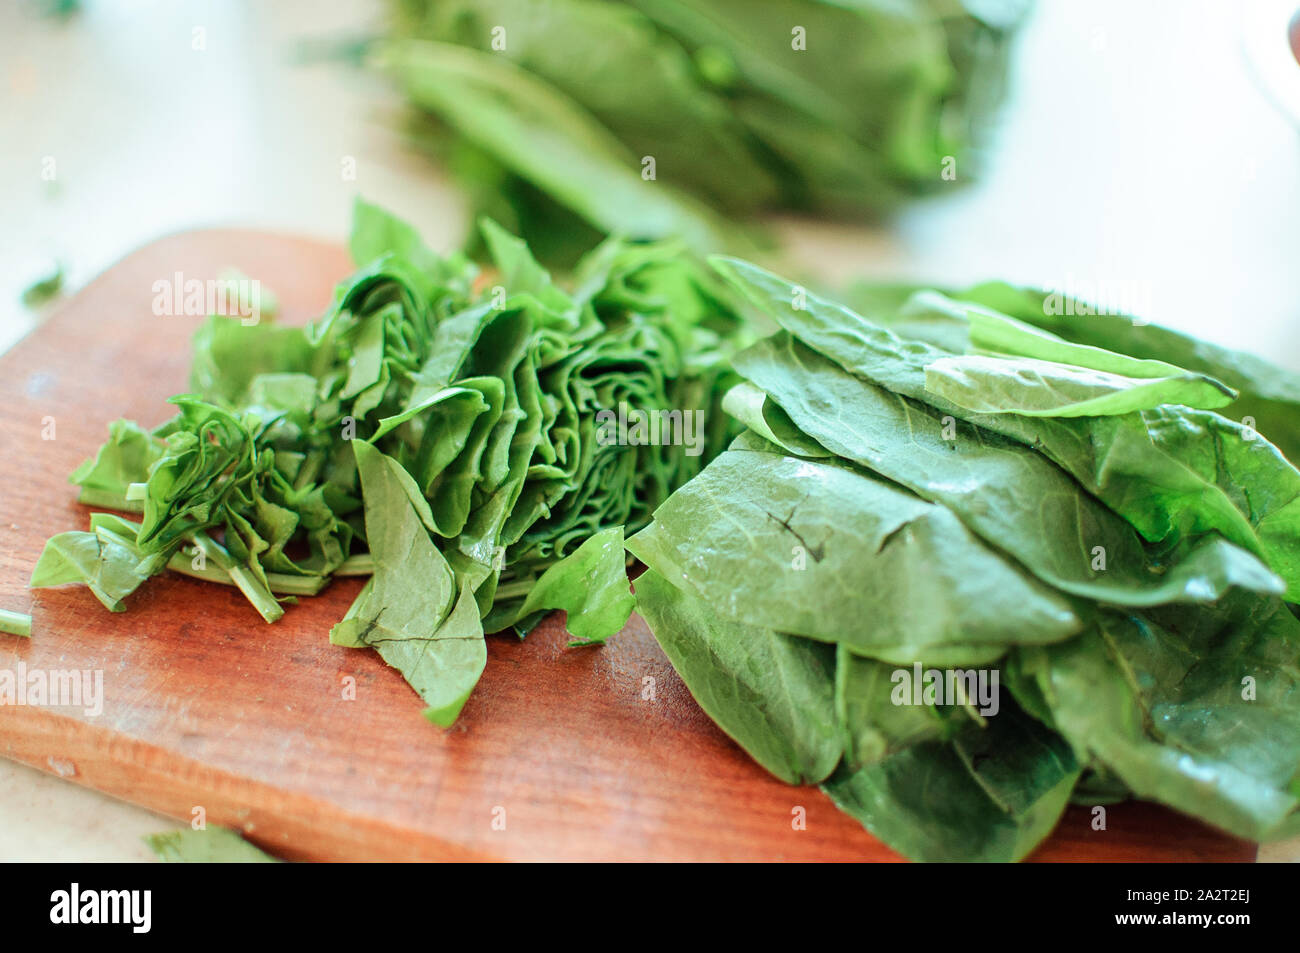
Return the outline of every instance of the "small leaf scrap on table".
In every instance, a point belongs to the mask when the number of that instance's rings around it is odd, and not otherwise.
[[[147,835],[143,838],[146,844],[163,863],[279,863],[278,859],[266,853],[245,839],[237,832],[224,827],[210,826],[199,829],[186,828]]]
[[[585,256],[564,288],[536,263],[525,244],[489,221],[482,226],[492,268],[484,273],[463,254],[435,255],[404,222],[373,206],[358,202],[350,247],[360,270],[338,288],[328,313],[304,328],[212,316],[196,332],[190,391],[172,398],[174,417],[153,430],[123,419],[109,425],[109,440],[72,475],[82,502],[97,508],[88,528],[50,538],[32,573],[32,587],[82,582],[109,610],[124,611],[135,589],[165,570],[237,587],[266,622],[274,622],[296,598],[316,595],[338,575],[370,577],[329,638],[338,645],[373,648],[420,693],[429,719],[443,726],[455,720],[486,666],[485,632],[528,632],[549,610],[564,609],[576,643],[598,644],[621,628],[633,609],[622,536],[647,524],[652,510],[721,448],[729,426],[719,400],[732,379],[724,361],[745,327],[719,277],[673,242],[632,244],[610,238]],[[691,442],[650,442],[604,422],[603,413],[637,421],[668,411],[692,421]]]
[[[723,404],[747,429],[699,474],[670,497],[627,545],[649,568],[636,582],[638,608],[702,708],[758,762],[787,783],[820,783],[836,804],[901,853],[918,860],[1009,861],[1025,857],[1054,829],[1071,800],[1096,807],[1132,796],[1162,803],[1245,839],[1264,840],[1300,833],[1300,518],[1299,442],[1300,378],[1261,361],[1116,315],[1063,320],[1045,295],[995,283],[947,293],[921,287],[858,288],[859,310],[822,298],[747,261],[716,259],[718,272],[781,326],[731,359],[741,378]]]

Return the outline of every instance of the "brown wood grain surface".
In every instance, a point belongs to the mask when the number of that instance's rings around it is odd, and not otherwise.
[[[422,720],[420,700],[374,653],[331,646],[326,634],[360,587],[357,579],[341,582],[267,626],[234,590],[170,575],[151,580],[129,602],[129,611],[112,615],[79,586],[30,593],[25,582],[48,535],[87,527],[89,509],[78,505],[66,475],[104,440],[107,423],[121,415],[152,426],[169,416],[165,398],[186,388],[190,337],[201,318],[154,316],[152,284],[181,272],[185,278],[213,279],[232,265],[274,290],[289,321],[304,321],[325,309],[334,283],[351,270],[343,249],[308,240],[241,231],[203,231],[167,237],[133,254],[90,285],[0,359],[0,606],[33,613],[32,639],[0,635],[0,668],[102,671],[105,697],[102,714],[34,706],[0,706],[0,754],[184,820],[202,806],[210,823],[232,825],[272,851],[291,859],[874,860],[899,859],[815,789],[785,786],[758,767],[703,715],[638,617],[603,649],[568,649],[559,619],[553,616],[526,640],[491,636],[486,673],[455,727],[445,732]],[[1073,807],[1035,860],[1250,860],[1255,848],[1151,805],[1128,804],[1109,807],[1107,831],[1092,831],[1089,811]],[[806,811],[806,830],[791,824],[797,807]],[[349,677],[356,680],[356,700],[344,698]]]

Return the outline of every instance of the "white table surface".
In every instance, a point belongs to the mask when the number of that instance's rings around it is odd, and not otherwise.
[[[1018,46],[1013,88],[985,177],[977,184],[917,204],[887,229],[790,221],[776,223],[794,265],[834,278],[906,276],[953,283],[996,277],[1056,287],[1118,281],[1148,302],[1147,317],[1232,347],[1253,350],[1300,371],[1300,249],[1300,121],[1279,107],[1288,92],[1264,93],[1241,20],[1262,19],[1286,0],[1040,0]],[[212,225],[264,227],[342,240],[355,193],[399,209],[439,248],[454,248],[465,228],[464,206],[439,171],[404,150],[390,123],[398,104],[381,81],[338,64],[297,65],[293,55],[299,40],[364,32],[377,22],[383,7],[375,3],[94,1],[69,22],[34,19],[26,2],[0,6],[0,264],[0,351],[40,321],[17,301],[23,288],[61,260],[73,291],[133,249],[168,232]],[[24,766],[0,761],[0,859],[147,860],[140,836],[175,823]],[[1260,859],[1300,859],[1299,840],[1264,848]],[[355,182],[340,172],[347,156],[356,161]],[[41,177],[49,156],[54,159],[54,181]]]

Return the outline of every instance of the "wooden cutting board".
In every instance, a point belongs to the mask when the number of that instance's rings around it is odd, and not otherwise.
[[[236,591],[169,575],[150,581],[130,600],[128,613],[110,614],[82,587],[29,592],[25,582],[48,535],[87,527],[89,509],[78,505],[66,475],[103,441],[107,423],[121,415],[152,426],[169,416],[164,399],[186,388],[190,336],[201,319],[153,315],[153,282],[174,277],[209,279],[234,266],[278,294],[287,321],[301,322],[321,312],[350,266],[342,248],[302,239],[239,231],[204,231],[167,237],[135,253],[94,282],[0,360],[0,605],[34,615],[32,639],[0,635],[0,669],[90,670],[103,672],[103,713],[25,706],[0,706],[0,754],[184,820],[201,806],[209,823],[232,826],[283,857],[304,860],[434,859],[603,860],[898,860],[816,789],[785,786],[762,771],[701,712],[638,617],[603,649],[569,649],[557,616],[527,638],[490,637],[487,670],[454,729],[443,731],[422,720],[420,700],[374,653],[333,647],[326,634],[359,589],[358,580],[343,581],[266,626]],[[1111,806],[1106,831],[1092,831],[1090,812],[1072,808],[1036,860],[1250,860],[1255,848],[1149,804]]]

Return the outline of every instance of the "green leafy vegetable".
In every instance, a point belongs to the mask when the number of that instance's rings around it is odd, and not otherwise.
[[[62,293],[65,275],[63,265],[56,262],[49,274],[36,280],[23,290],[21,294],[21,300],[24,306],[32,310],[38,309],[57,297]]]
[[[1189,617],[1181,613],[1157,619],[1104,614],[1086,635],[1049,650],[1025,649],[1016,662],[1021,672],[1034,680],[1055,726],[1082,755],[1102,761],[1138,796],[1158,800],[1245,837],[1264,840],[1284,824],[1300,802],[1294,781],[1300,768],[1300,623],[1284,605],[1261,601],[1237,617],[1221,619],[1210,613]]]
[[[375,55],[413,106],[412,137],[442,158],[479,211],[524,234],[542,258],[564,262],[600,232],[643,238],[684,237],[696,247],[736,246],[745,240],[716,213],[738,218],[774,207],[837,215],[870,215],[891,209],[905,199],[964,180],[980,163],[971,145],[1000,97],[1009,43],[1026,3],[975,4],[927,0],[849,5],[794,0],[624,0],[552,0],[541,16],[529,0],[395,0],[390,33]]]
[[[1008,644],[1051,642],[1066,638],[1082,627],[1066,599],[1027,577],[967,531],[948,509],[925,501],[850,464],[806,460],[772,452],[743,437],[656,511],[654,521],[628,544],[632,552],[684,590],[690,591],[726,618],[830,642],[903,663],[925,658],[936,649],[969,651],[984,660],[1000,657]]]
[[[190,393],[172,398],[176,417],[151,431],[124,420],[111,425],[108,442],[72,475],[85,503],[139,513],[139,522],[96,513],[89,532],[63,533],[50,540],[32,575],[33,587],[82,582],[115,612],[147,578],[166,569],[238,588],[268,623],[284,614],[281,599],[316,594],[337,574],[373,576],[330,636],[337,644],[375,648],[422,696],[428,719],[445,726],[455,720],[487,663],[484,633],[530,630],[549,609],[564,609],[576,644],[598,644],[622,628],[633,608],[622,533],[646,525],[654,508],[721,449],[731,428],[719,405],[734,378],[724,364],[746,327],[722,282],[678,243],[635,244],[609,239],[582,260],[567,288],[553,281],[523,242],[488,221],[482,227],[493,271],[483,274],[465,255],[435,255],[409,224],[359,202],[350,244],[361,268],[338,288],[328,313],[305,328],[211,317],[196,333]]]
[[[861,380],[783,332],[753,345],[735,359],[737,369],[776,401],[799,427],[828,449],[951,509],[973,532],[1015,558],[1040,579],[1070,594],[1120,605],[1154,605],[1172,601],[1213,601],[1237,586],[1268,594],[1282,594],[1282,582],[1253,555],[1218,538],[1207,538],[1173,566],[1148,551],[1133,528],[1081,490],[1069,476],[1031,448],[976,428],[946,425],[939,411]]]
[[[925,367],[927,389],[941,398],[973,412],[999,414],[1012,413],[1030,417],[1079,417],[1123,414],[1175,403],[1209,410],[1227,405],[1237,394],[1210,378],[1190,374],[1153,378],[1134,378],[1092,369],[1023,357],[1011,359],[989,355],[965,355],[938,359]]]
[[[638,605],[669,658],[703,708],[730,735],[769,771],[789,783],[817,782],[826,777],[840,759],[841,745],[836,726],[832,682],[834,651],[817,643],[786,636],[768,629],[722,619],[703,601],[675,587],[652,569],[637,578]]]
[[[1121,314],[1112,313],[1091,304],[1056,293],[1016,287],[1000,282],[989,282],[961,292],[959,297],[1036,326],[1075,343],[1114,351],[1140,359],[1162,359],[1193,371],[1212,376],[1238,391],[1241,397],[1224,409],[1225,415],[1264,435],[1292,461],[1300,461],[1300,375],[1281,369],[1255,355],[1229,349]]]
[[[59,534],[48,541],[33,571],[30,584],[34,588],[59,585],[74,582],[84,583],[106,607],[115,612],[125,611],[124,600],[147,579],[162,569],[167,560],[162,554],[143,552],[134,536],[126,536],[105,527],[94,528],[89,532],[72,531]]]
[[[94,459],[86,461],[71,474],[69,481],[80,486],[81,490],[78,501],[87,505],[134,511],[143,511],[142,502],[127,500],[127,494],[130,484],[146,482],[151,466],[163,455],[163,442],[131,421],[119,420],[110,424],[108,441],[102,446]]]
[[[960,313],[969,345],[986,353],[939,358],[925,367],[927,389],[956,405],[975,412],[1067,417],[1121,414],[1171,403],[1206,409],[1225,407],[1239,396],[1235,390],[1214,379],[1161,361],[1141,360],[1095,347],[1071,343],[1048,333],[982,307],[947,301],[937,294],[923,293],[927,306]]]
[[[921,340],[905,338],[843,306],[822,298],[749,263],[721,259],[716,266],[749,298],[773,316],[803,344],[850,372],[894,393],[932,407],[934,416],[950,415],[1026,445],[1045,456],[1172,559],[1213,533],[1259,556],[1285,581],[1289,600],[1300,598],[1300,474],[1262,434],[1215,413],[1168,405],[1123,415],[1061,419],[1005,414],[974,414],[926,389],[925,366],[951,353]],[[938,296],[931,294],[924,300],[931,305]]]
[[[574,644],[598,644],[625,625],[635,605],[626,576],[623,526],[614,526],[593,535],[567,558],[549,567],[532,587],[519,610],[520,617],[524,619],[556,609],[563,609],[573,617],[568,630],[578,639]]]
[[[210,827],[200,830],[186,829],[163,832],[145,836],[144,841],[161,861],[171,863],[275,863],[279,861],[245,840],[235,831],[219,827]]]
[[[1282,598],[1297,597],[1299,472],[1265,439],[1216,413],[1236,396],[1218,366],[1251,366],[1248,360],[1182,364],[1066,340],[994,310],[997,296],[977,291],[974,301],[893,285],[862,293],[870,318],[740,260],[719,258],[714,264],[739,292],[774,317],[782,329],[737,353],[732,363],[743,378],[723,404],[749,430],[655,511],[653,521],[626,544],[650,569],[636,584],[639,608],[703,708],[768,770],[787,781],[820,782],[836,804],[908,857],[924,860],[1005,861],[1022,859],[1047,836],[1070,799],[1095,805],[1133,796],[1158,801],[1243,837],[1266,839],[1300,831],[1300,620]]]
[[[443,43],[411,41],[393,47],[382,61],[417,107],[437,113],[481,149],[494,156],[508,172],[536,185],[600,230],[656,238],[680,236],[705,249],[735,242],[725,238],[729,227],[700,202],[674,189],[641,180],[637,158],[579,107],[540,80],[496,55]],[[524,225],[518,213],[506,219]]]
[[[846,768],[854,770],[878,764],[893,755],[921,742],[949,740],[967,721],[969,712],[964,708],[934,704],[908,705],[894,704],[898,681],[894,665],[858,655],[841,642],[836,659],[834,690],[837,722],[841,734]]]
[[[401,465],[364,442],[353,441],[365,502],[368,547],[374,564],[374,576],[350,613],[331,631],[331,642],[352,647],[374,646],[387,663],[398,669],[429,706],[425,713],[430,720],[445,727],[455,720],[485,667],[487,655],[480,617],[471,586],[458,587],[456,576],[430,537],[427,501]]]
[[[1080,775],[1080,768],[1061,738],[1028,717],[1008,712],[989,722],[988,728],[967,724],[949,741],[929,740],[911,744],[877,762],[853,771],[843,766],[823,786],[835,803],[896,849],[917,860],[975,862],[1018,861],[1031,852],[1055,826]]]

